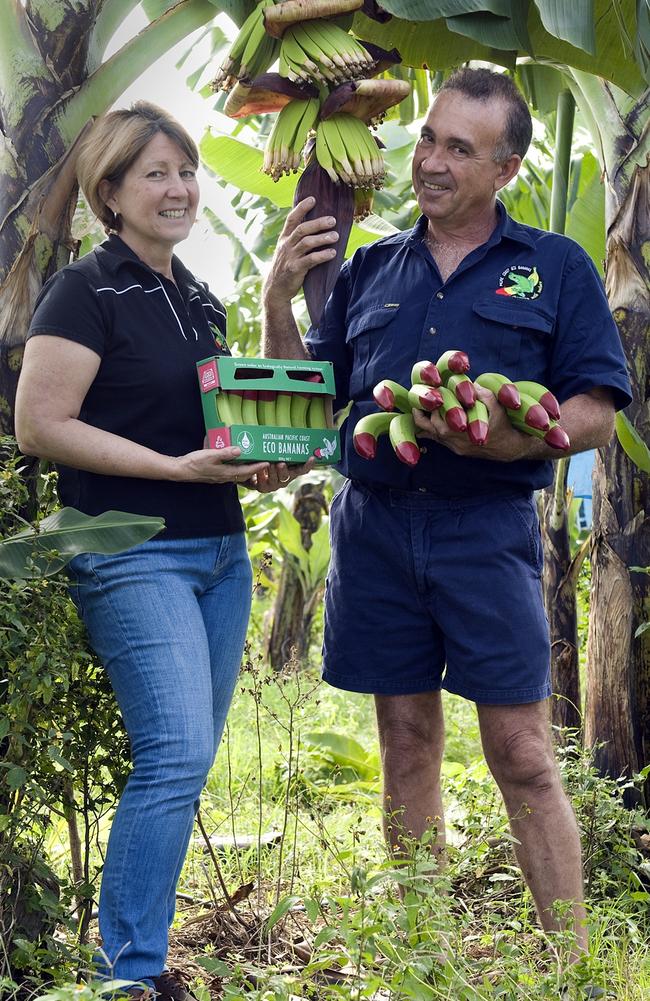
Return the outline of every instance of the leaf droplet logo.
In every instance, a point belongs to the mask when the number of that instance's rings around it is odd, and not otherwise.
[[[243,431],[237,438],[237,444],[241,449],[243,454],[245,454],[251,451],[253,446],[253,441],[247,431]]]

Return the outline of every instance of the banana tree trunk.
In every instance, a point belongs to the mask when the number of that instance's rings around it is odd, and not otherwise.
[[[635,635],[650,613],[650,577],[629,568],[650,565],[650,478],[637,468],[615,439],[597,455],[593,485],[592,596],[588,643],[588,689],[585,725],[585,742],[594,747],[598,769],[613,776],[634,774],[650,761],[650,630]],[[635,102],[598,80],[582,78],[579,82],[602,143],[606,188],[607,261],[606,290],[626,352],[634,399],[625,412],[642,438],[650,441],[649,360],[650,338],[650,219],[649,114],[646,94]]]
[[[551,643],[551,676],[553,692],[552,721],[560,735],[568,728],[579,731],[581,726],[579,663],[577,635],[577,603],[576,596],[577,574],[571,560],[567,488],[568,460],[562,458],[555,463],[554,483],[543,493],[541,522],[544,559],[543,589]],[[575,101],[570,91],[566,89],[559,92],[557,104],[555,154],[551,195],[550,230],[560,233],[565,233],[572,142],[575,111]]]
[[[52,0],[4,0],[0,6],[0,434],[12,434],[15,391],[25,339],[35,299],[46,278],[70,261],[75,248],[71,235],[71,223],[76,203],[75,164],[78,144],[93,117],[104,112],[141,73],[174,44],[215,16],[220,8],[207,0],[170,0],[166,11],[102,64],[103,51],[122,21],[139,0],[78,0],[74,5]]]
[[[268,649],[269,662],[274,670],[282,670],[290,661],[302,665],[308,653],[315,611],[323,589],[321,583],[310,593],[306,593],[302,581],[290,556],[286,556],[284,560],[273,610],[273,620]],[[301,528],[301,542],[306,551],[312,547],[312,537],[321,524],[323,514],[327,512],[327,504],[321,485],[306,483],[296,490],[293,513]]]

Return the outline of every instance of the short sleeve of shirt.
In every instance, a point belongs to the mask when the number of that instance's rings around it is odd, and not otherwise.
[[[561,402],[597,387],[606,387],[611,389],[616,409],[624,409],[632,400],[625,357],[617,328],[611,313],[602,282],[590,258],[577,245],[568,258],[562,281],[555,337],[551,360],[551,376],[550,383]]]
[[[334,403],[335,412],[347,406],[350,399],[349,385],[352,366],[352,356],[346,342],[346,318],[350,293],[350,278],[349,265],[345,264],[342,269],[334,288],[325,306],[319,327],[309,329],[305,338],[305,343],[314,360],[332,362],[335,376],[336,396]]]
[[[108,328],[97,292],[83,275],[70,268],[65,268],[50,278],[39,294],[27,337],[42,334],[58,336],[86,346],[103,358],[107,346]]]

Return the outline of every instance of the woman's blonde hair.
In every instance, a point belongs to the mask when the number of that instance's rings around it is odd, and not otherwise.
[[[197,146],[187,131],[174,118],[161,108],[149,102],[138,101],[129,108],[111,111],[97,120],[81,146],[77,164],[77,177],[87,203],[107,231],[119,231],[121,221],[105,203],[99,193],[100,183],[105,180],[117,186],[143,149],[157,133],[163,133],[177,144],[194,167],[198,167],[199,157]]]

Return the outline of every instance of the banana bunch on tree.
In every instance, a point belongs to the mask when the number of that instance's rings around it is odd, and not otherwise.
[[[336,258],[309,271],[303,288],[312,323],[316,325],[339,271],[353,219],[368,216],[372,206],[372,192],[384,183],[385,171],[380,141],[369,129],[384,119],[388,109],[404,100],[411,90],[409,81],[377,77],[402,58],[396,50],[387,51],[353,36],[349,30],[356,9],[380,22],[391,18],[372,0],[261,0],[242,26],[211,86],[229,92],[223,111],[232,118],[277,112],[277,119],[267,141],[262,169],[276,180],[305,166],[296,190],[296,202],[311,194],[317,199],[313,215],[334,215],[339,235]],[[279,73],[266,71],[278,59]]]
[[[513,427],[521,432],[541,438],[552,448],[566,452],[570,447],[569,438],[560,424],[560,409],[556,397],[543,385],[532,381],[511,381],[501,373],[482,373],[473,382],[467,374],[471,366],[467,354],[459,350],[448,350],[434,363],[427,360],[418,361],[412,369],[410,390],[388,378],[375,385],[373,396],[381,411],[366,415],[356,423],[353,434],[354,448],[362,458],[373,459],[377,453],[378,438],[386,432],[398,458],[410,466],[417,465],[420,455],[412,413],[413,408],[428,414],[439,410],[447,425],[453,431],[467,434],[473,444],[483,445],[489,436],[489,411],[477,395],[476,385],[489,389],[504,408]]]

